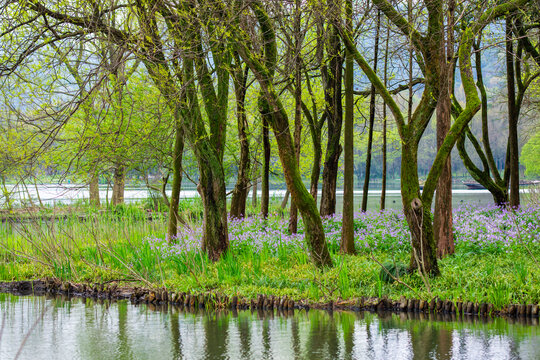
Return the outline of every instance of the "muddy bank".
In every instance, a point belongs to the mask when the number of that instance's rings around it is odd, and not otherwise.
[[[115,282],[111,282],[103,284],[79,284],[49,278],[40,280],[7,282],[0,283],[0,292],[23,296],[32,295],[63,295],[73,297],[114,300],[130,300],[133,304],[170,305],[192,309],[213,309],[287,311],[317,309],[333,311],[338,310],[406,313],[452,315],[465,315],[483,317],[492,317],[499,316],[538,319],[539,315],[539,304],[508,304],[500,310],[495,310],[493,304],[486,303],[453,301],[436,298],[429,301],[420,299],[409,299],[402,297],[398,300],[383,298],[364,297],[326,302],[317,302],[306,300],[295,301],[287,297],[279,297],[271,295],[259,294],[255,299],[239,296],[229,297],[223,294],[212,292],[189,293],[172,291],[165,289],[151,289],[138,287],[122,286]],[[538,325],[538,320],[533,323]]]

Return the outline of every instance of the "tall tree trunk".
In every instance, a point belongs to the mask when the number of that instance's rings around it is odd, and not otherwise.
[[[114,169],[113,184],[112,205],[115,206],[122,204],[124,204],[124,200],[125,178],[125,165],[118,163]]]
[[[519,158],[518,139],[517,124],[518,120],[516,104],[515,86],[514,60],[512,30],[512,18],[509,14],[506,18],[505,28],[506,30],[506,60],[507,70],[508,112],[509,140],[509,146],[510,154],[509,158],[510,176],[509,182],[510,186],[510,206],[514,208],[519,207],[520,203],[519,188]]]
[[[451,125],[451,100],[450,93],[452,86],[454,73],[453,68],[453,59],[454,55],[453,50],[454,43],[453,34],[453,15],[455,3],[451,0],[448,6],[449,17],[447,23],[448,29],[445,36],[441,36],[440,77],[439,97],[437,104],[436,113],[437,121],[436,125],[437,141],[437,149],[440,149],[449,130]],[[437,246],[437,254],[439,258],[449,255],[454,254],[453,224],[452,209],[452,185],[451,156],[449,155],[441,173],[438,182],[435,201],[434,226],[434,235]]]
[[[89,184],[89,199],[90,205],[97,207],[101,206],[100,205],[99,186],[99,176],[97,172],[98,171],[92,171]]]
[[[354,237],[354,148],[353,135],[354,113],[354,101],[353,97],[354,83],[354,66],[352,54],[347,50],[345,56],[345,75],[344,79],[345,87],[345,113],[344,136],[344,182],[343,205],[343,215],[340,251],[346,254],[355,254]],[[347,0],[345,4],[346,20],[346,24],[348,31],[352,31],[352,0]]]
[[[370,107],[369,120],[368,139],[366,159],[365,175],[363,189],[361,209],[364,213],[367,209],[367,205],[369,186],[371,166],[372,151],[373,137],[373,133],[375,113],[375,106],[376,94],[375,87],[372,83],[371,90]],[[377,16],[377,21],[375,42],[374,49],[374,62],[373,71],[377,73],[379,38],[381,13],[378,9]]]
[[[301,23],[301,5],[300,0],[295,0],[295,4],[296,8],[295,12],[294,31],[295,36],[294,41],[295,86],[294,90],[295,106],[295,116],[294,121],[295,125],[294,136],[294,140],[295,154],[297,162],[297,166],[299,166],[300,158],[301,139],[302,121],[302,78],[301,74],[302,70],[301,54],[302,36],[300,27]],[[297,234],[298,218],[298,209],[296,204],[293,199],[290,206],[290,214],[288,228],[288,232],[291,234]]]
[[[380,211],[384,211],[385,209],[386,194],[387,172],[387,108],[386,103],[387,102],[383,101],[383,115],[382,144],[382,181],[380,204]],[[385,43],[384,66],[384,77],[383,81],[386,88],[388,84],[388,61],[389,47],[390,27],[387,23],[387,27]]]
[[[249,151],[249,144],[247,136],[247,118],[245,110],[246,83],[247,79],[247,74],[248,66],[243,74],[241,67],[236,71],[236,77],[233,77],[235,89],[237,120],[238,134],[240,145],[240,156],[237,180],[235,187],[232,194],[230,216],[236,218],[244,218],[249,187],[249,179],[248,177],[250,164]]]
[[[269,205],[269,183],[270,161],[270,151],[269,128],[269,117],[273,116],[267,110],[261,110],[263,121],[263,153],[264,157],[263,162],[261,189],[261,215],[264,219],[268,217]]]
[[[173,173],[172,190],[169,209],[168,230],[167,231],[169,242],[174,242],[177,235],[179,215],[178,212],[182,178],[182,160],[184,144],[184,131],[179,123],[180,119],[176,119],[176,131],[173,158]]]
[[[322,70],[324,83],[325,100],[326,106],[328,130],[327,134],[328,138],[322,178],[322,189],[320,211],[321,216],[330,216],[335,213],[336,201],[336,190],[339,158],[343,149],[340,144],[342,121],[342,101],[341,96],[342,70],[343,60],[341,54],[341,44],[338,33],[335,29],[330,29],[330,34],[329,45],[327,48],[329,67],[323,66]]]

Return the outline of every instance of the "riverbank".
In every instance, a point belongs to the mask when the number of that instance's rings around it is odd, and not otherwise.
[[[156,307],[175,306],[182,310],[194,312],[198,309],[213,310],[245,310],[271,312],[276,311],[278,315],[300,310],[308,311],[314,309],[332,311],[363,311],[378,312],[411,313],[429,315],[448,315],[450,320],[456,320],[451,316],[462,316],[486,318],[499,316],[526,319],[531,319],[529,325],[538,325],[539,309],[539,304],[509,304],[498,310],[490,303],[468,302],[445,300],[434,298],[430,301],[418,299],[408,299],[403,295],[398,301],[386,298],[364,297],[333,301],[321,302],[305,299],[295,301],[291,298],[260,294],[255,298],[248,298],[235,295],[231,297],[217,292],[194,293],[172,292],[165,289],[151,289],[125,286],[121,286],[116,282],[110,282],[106,284],[77,284],[48,278],[41,280],[8,282],[0,283],[0,293],[8,293],[19,296],[65,296],[69,298],[86,298],[109,301],[130,300],[132,304],[144,304]]]
[[[304,248],[303,228],[295,235],[286,234],[287,222],[281,216],[275,215],[266,220],[256,217],[230,221],[229,229],[231,249],[219,262],[212,263],[198,251],[202,228],[198,222],[188,223],[179,234],[176,245],[169,245],[163,235],[166,219],[151,221],[112,217],[95,217],[92,221],[64,220],[49,224],[36,224],[1,228],[0,275],[3,289],[8,289],[10,282],[49,278],[47,291],[54,293],[68,292],[85,296],[107,296],[113,286],[131,289],[130,297],[139,288],[136,301],[151,301],[152,290],[156,300],[163,299],[164,289],[168,300],[181,294],[216,298],[225,297],[231,302],[235,297],[250,307],[263,296],[274,305],[286,299],[298,306],[393,310],[399,308],[426,311],[431,305],[440,311],[465,311],[513,315],[534,313],[540,300],[540,269],[537,262],[540,257],[540,209],[524,208],[516,212],[509,212],[490,207],[482,208],[467,206],[454,211],[456,254],[440,261],[442,276],[428,279],[417,274],[400,273],[399,281],[389,282],[381,266],[399,268],[408,262],[410,249],[407,225],[401,214],[390,210],[383,213],[365,213],[355,215],[355,237],[358,256],[339,255],[340,216],[324,219],[326,235],[335,266],[331,269],[318,269],[311,264]]]

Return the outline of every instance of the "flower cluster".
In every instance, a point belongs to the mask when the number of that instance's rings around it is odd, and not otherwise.
[[[472,204],[455,209],[453,221],[456,247],[468,250],[498,252],[507,250],[509,246],[516,246],[522,244],[538,243],[540,235],[540,209],[531,207],[523,207],[518,210],[506,210],[491,206],[480,208]],[[230,247],[237,250],[245,249],[256,253],[266,249],[275,255],[280,248],[299,249],[305,249],[305,235],[303,225],[300,220],[297,234],[288,234],[288,219],[273,217],[266,219],[256,216],[240,219],[228,219]],[[395,210],[387,210],[382,212],[363,212],[354,214],[355,240],[358,251],[410,251],[410,234],[408,225],[402,213]],[[203,234],[202,225],[194,228],[180,227],[178,237],[170,244],[164,239],[155,237],[145,239],[152,249],[160,252],[163,257],[173,256],[200,249]],[[342,222],[341,213],[330,217],[323,218],[323,225],[329,247],[337,252],[340,243]]]
[[[511,246],[516,246],[532,244],[538,244],[540,237],[540,209],[535,207],[527,207],[525,206],[515,210],[511,209],[502,209],[495,206],[490,206],[479,208],[473,204],[469,204],[459,208],[454,211],[454,226],[455,242],[457,246],[476,251],[485,251],[498,252],[505,251]]]

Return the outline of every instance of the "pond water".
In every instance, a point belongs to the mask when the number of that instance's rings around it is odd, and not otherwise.
[[[384,314],[313,311],[298,311],[286,313],[240,311],[206,312],[202,311],[186,312],[173,307],[135,306],[125,301],[98,303],[91,300],[37,297],[19,297],[0,293],[0,360],[14,359],[19,352],[19,359],[311,359],[540,359],[540,329],[537,318],[520,321],[499,319],[489,320],[476,317],[460,318],[418,314]]]

